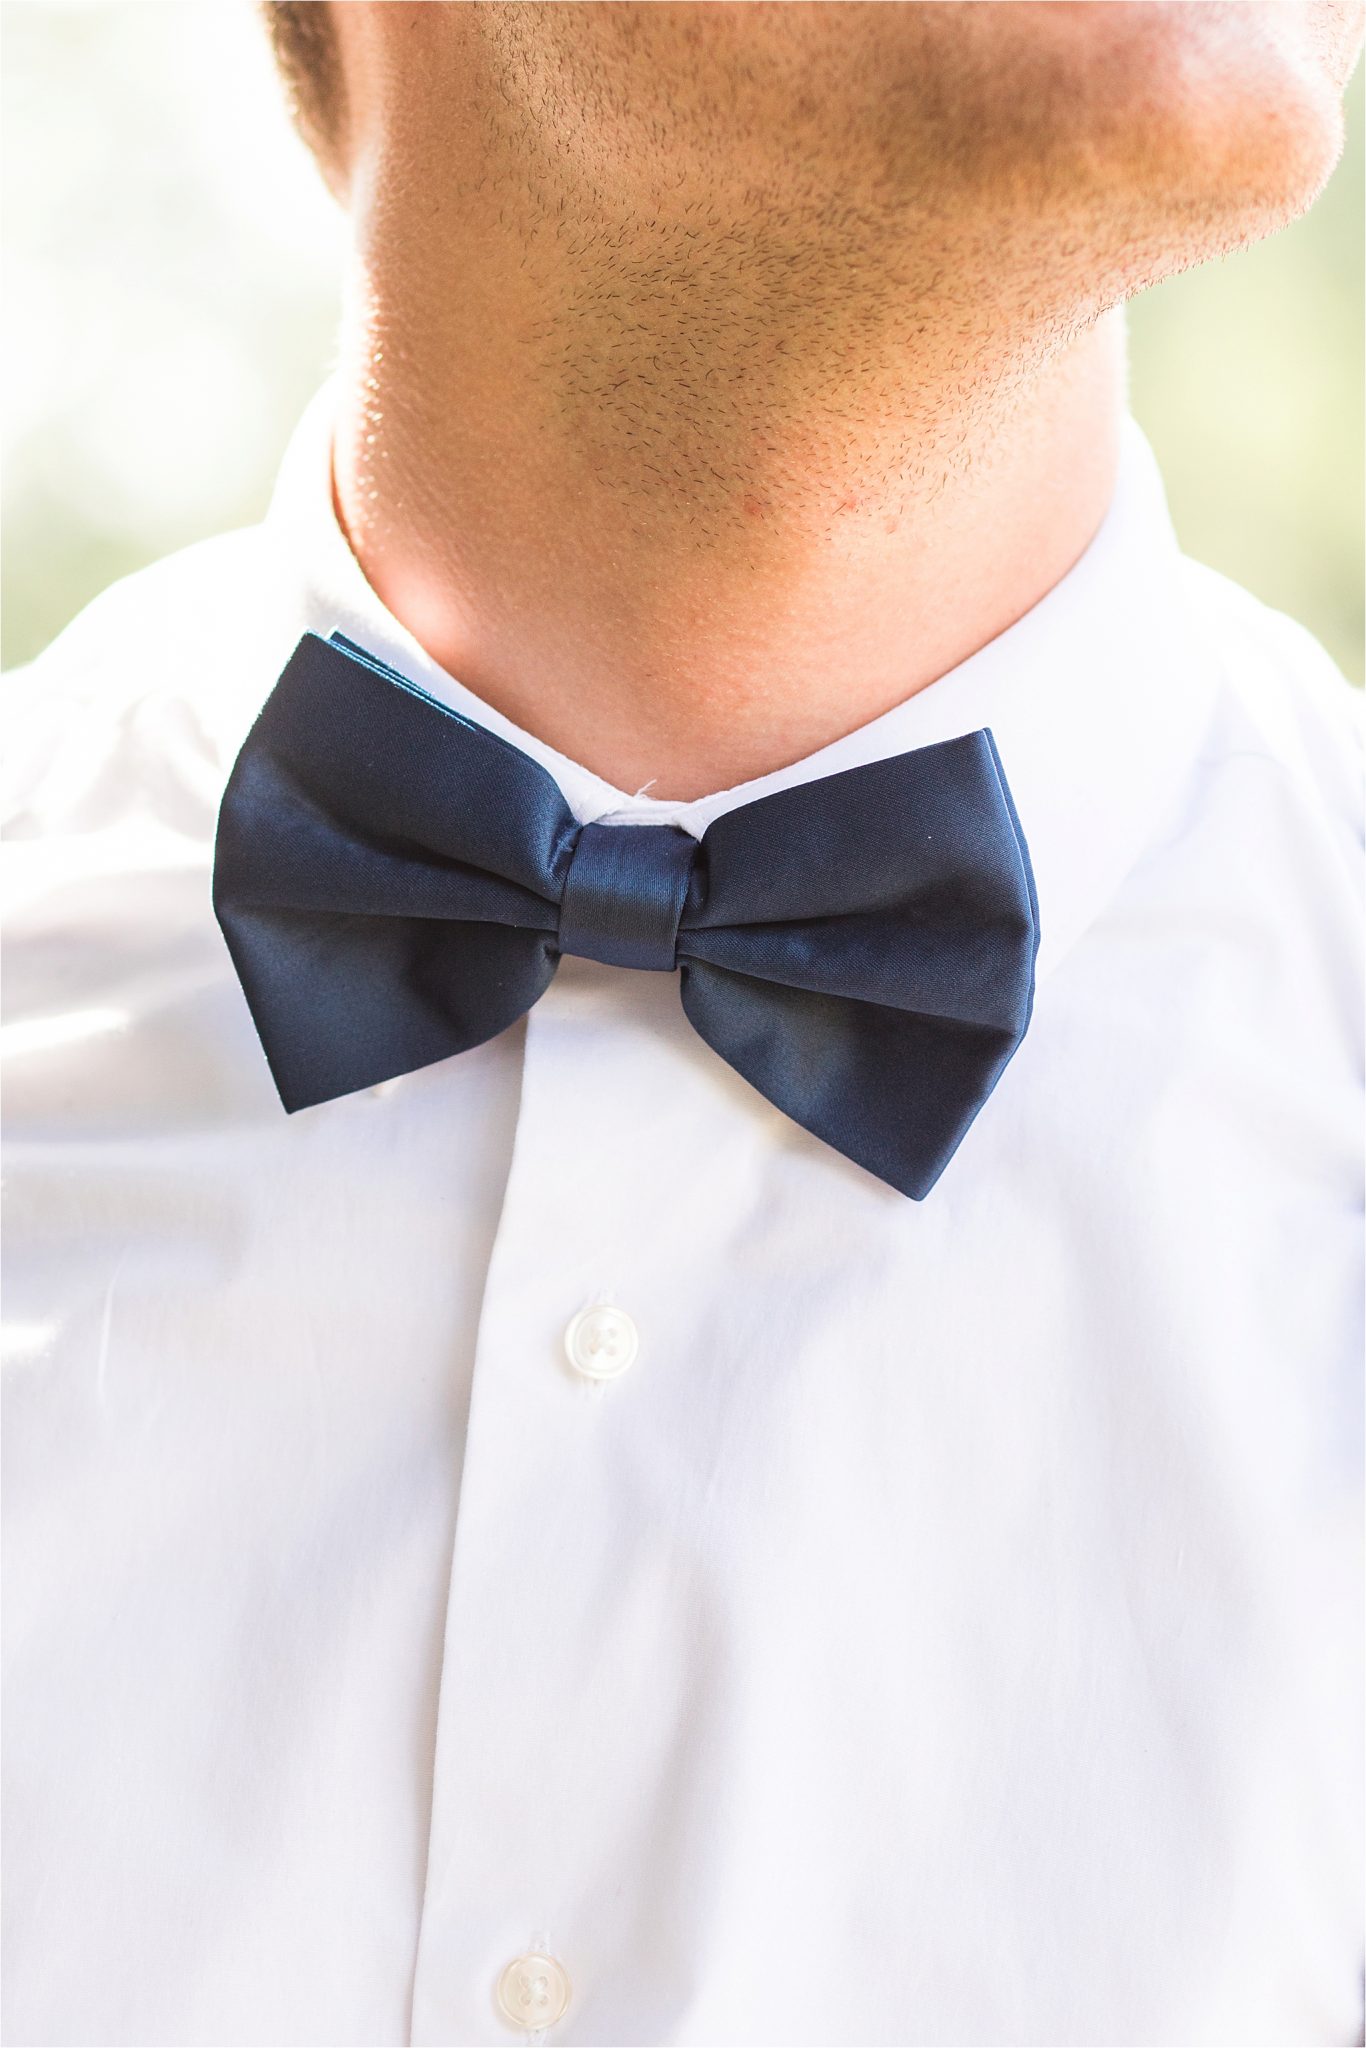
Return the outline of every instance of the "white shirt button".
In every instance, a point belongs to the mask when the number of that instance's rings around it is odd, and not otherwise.
[[[570,1322],[565,1333],[565,1349],[570,1362],[578,1372],[591,1379],[601,1381],[613,1379],[626,1371],[638,1356],[639,1340],[635,1323],[625,1311],[611,1304],[597,1303],[579,1312]]]
[[[514,2027],[536,2029],[552,2026],[563,2017],[570,2003],[571,1989],[567,1973],[558,1959],[539,1952],[530,1952],[515,1959],[506,1965],[497,1983],[497,2002],[501,2013]]]

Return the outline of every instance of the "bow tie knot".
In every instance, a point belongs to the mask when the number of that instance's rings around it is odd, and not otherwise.
[[[698,850],[698,841],[677,826],[609,826],[592,823],[583,825],[574,844],[559,910],[558,951],[610,965],[667,972],[676,968],[678,930]]]

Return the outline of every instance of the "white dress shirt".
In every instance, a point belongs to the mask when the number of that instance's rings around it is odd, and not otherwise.
[[[9,2044],[1010,2044],[1346,2043],[1361,2006],[1359,809],[1351,692],[1308,633],[1178,552],[1150,451],[1130,424],[1110,515],[1080,563],[1021,621],[926,691],[791,768],[687,805],[624,794],[519,730],[434,666],[366,585],[331,512],[328,393],[304,417],[264,524],[190,549],[110,589],[12,684],[9,937],[5,1995]],[[567,960],[527,1020],[476,1051],[290,1117],[281,1109],[209,901],[215,808],[240,741],[301,632],[339,628],[550,768],[577,817],[705,824],[766,791],[990,726],[1032,850],[1043,933],[1035,1016],[1021,1048],[930,1197],[912,1203],[786,1120],[694,1036],[672,977]]]

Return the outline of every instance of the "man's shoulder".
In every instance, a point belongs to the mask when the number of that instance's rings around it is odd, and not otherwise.
[[[279,609],[260,528],[251,526],[198,542],[119,579],[87,604],[42,653],[0,680],[5,732],[2,822],[7,833],[32,836],[78,829],[134,802],[146,780],[212,784],[227,736],[235,730],[243,695],[278,638]],[[90,803],[99,782],[107,783],[106,799],[91,812]]]
[[[1366,702],[1313,633],[1294,617],[1268,604],[1219,571],[1186,558],[1183,569],[1191,617],[1221,681],[1226,715],[1220,722],[1219,748],[1240,758],[1259,757],[1303,800],[1333,818],[1360,842],[1363,832],[1363,746],[1366,741]]]

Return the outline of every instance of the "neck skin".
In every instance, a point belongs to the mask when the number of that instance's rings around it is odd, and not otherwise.
[[[1003,303],[984,304],[966,347],[962,301],[942,312],[928,296],[850,308],[850,278],[796,283],[789,255],[724,260],[690,250],[686,333],[674,291],[625,290],[577,246],[517,213],[509,187],[471,177],[446,207],[414,205],[408,181],[387,179],[379,151],[351,179],[356,254],[344,333],[334,465],[337,515],[378,597],[442,667],[527,731],[625,791],[684,801],[750,780],[810,754],[918,692],[1012,624],[1066,573],[1096,533],[1112,494],[1123,396],[1123,314],[1112,313],[1055,345],[1010,329]],[[458,252],[441,243],[448,212],[461,220]]]

